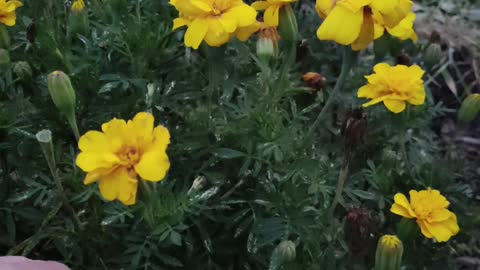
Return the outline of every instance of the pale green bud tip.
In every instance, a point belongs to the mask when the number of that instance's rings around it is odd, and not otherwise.
[[[283,240],[277,247],[277,251],[278,249],[279,254],[283,260],[284,261],[288,262],[293,261],[296,257],[296,247],[295,243],[289,240]]]
[[[401,240],[397,236],[393,235],[385,235],[380,238],[377,246],[375,262],[375,270],[400,270],[401,262],[403,254],[403,245]]]
[[[74,90],[71,83],[70,79],[64,72],[60,71],[54,71],[48,75],[48,89],[53,101],[59,110],[64,113],[68,116],[74,114],[75,109],[75,105],[76,99]]]
[[[52,140],[52,134],[50,130],[47,130],[45,129],[40,131],[36,134],[36,138],[39,143],[50,143]]]
[[[394,249],[403,248],[401,240],[396,236],[394,235],[386,235],[381,238],[380,239],[380,245],[381,245],[386,248],[390,249]]]
[[[458,115],[458,119],[463,122],[470,122],[474,120],[477,116],[480,111],[480,94],[471,94],[464,100],[459,110]]]
[[[260,38],[257,42],[257,54],[259,57],[263,57],[267,58],[271,57],[275,55],[275,50],[273,41],[267,38]]]

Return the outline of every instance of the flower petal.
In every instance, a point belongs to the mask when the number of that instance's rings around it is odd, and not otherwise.
[[[330,12],[332,8],[333,4],[332,0],[317,0],[316,3],[315,8],[319,16],[325,19]]]
[[[428,238],[430,239],[434,237],[433,236],[428,229],[424,220],[417,219],[417,221],[416,221],[420,228],[423,235]]]
[[[252,2],[251,7],[252,7],[256,10],[265,10],[271,5],[268,2],[264,1],[257,1],[253,3]]]
[[[368,47],[370,43],[372,43],[374,39],[374,22],[372,17],[370,16],[364,16],[364,22],[363,22],[359,36],[351,46],[354,51],[358,51],[364,49]]]
[[[245,4],[244,4],[233,7],[224,14],[228,17],[237,21],[238,27],[243,27],[248,26],[256,22],[256,19],[257,13],[255,9]]]
[[[129,175],[126,169],[119,169],[103,177],[99,181],[99,186],[100,192],[102,196],[105,200],[110,201],[117,199],[126,205],[134,204],[137,190],[138,181]]]
[[[393,204],[391,209],[390,210],[391,212],[404,217],[407,218],[413,218],[417,216],[411,207],[405,195],[404,195],[400,193],[396,193],[394,197],[394,204]]]
[[[321,40],[333,40],[340,44],[345,45],[349,45],[353,43],[358,37],[360,33],[361,28],[363,21],[363,8],[357,12],[353,12],[346,8],[340,6],[336,6],[330,13],[323,22],[317,32],[317,37]]]
[[[182,18],[175,18],[173,21],[173,25],[172,30],[175,30],[181,27],[188,25],[188,21]]]
[[[385,101],[384,99],[384,104],[387,108],[389,110],[394,113],[399,113],[405,110],[406,106],[405,101],[401,100],[391,99],[386,99]]]
[[[272,5],[265,10],[264,16],[264,20],[265,24],[269,26],[274,27],[279,25],[279,12],[280,8],[278,6],[274,5]]]
[[[170,163],[167,154],[163,151],[151,151],[143,154],[141,159],[139,163],[135,165],[135,171],[139,174],[142,179],[156,182],[162,180],[165,176],[167,172],[170,167]]]
[[[441,222],[433,222],[435,223],[424,222],[425,226],[428,230],[433,236],[437,242],[444,242],[448,241],[453,234],[452,233],[449,229],[449,227],[445,224]]]
[[[81,152],[76,159],[76,165],[86,172],[90,172],[97,169],[104,168],[109,168],[120,162],[120,160],[115,154],[106,152],[96,153],[98,152]]]
[[[191,47],[196,50],[200,45],[206,34],[208,29],[208,25],[206,23],[204,19],[195,19],[189,26],[185,34],[184,42],[187,47]]]

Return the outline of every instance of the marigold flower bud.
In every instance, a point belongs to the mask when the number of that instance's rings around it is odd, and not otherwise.
[[[284,262],[288,262],[293,261],[296,257],[296,247],[295,243],[289,240],[285,240],[281,242],[276,248],[278,250],[279,254],[283,260]]]
[[[48,89],[51,97],[54,103],[61,113],[65,114],[73,131],[78,140],[79,136],[78,129],[76,124],[75,113],[76,96],[72,85],[70,79],[64,72],[60,71],[54,71],[48,75]]]
[[[0,66],[8,65],[10,62],[9,52],[8,51],[4,49],[0,49]]]
[[[425,66],[429,69],[430,69],[440,62],[443,56],[443,53],[440,45],[435,43],[433,43],[427,48],[425,52],[424,57]]]
[[[307,72],[302,77],[305,84],[305,86],[306,86],[313,89],[318,91],[325,87],[325,86],[327,82],[326,78],[322,75],[318,73],[314,72]]]
[[[261,26],[259,33],[257,44],[257,56],[265,60],[269,60],[272,56],[274,57],[278,56],[278,42],[280,38],[276,27]]]
[[[75,112],[75,105],[76,99],[75,92],[71,83],[70,79],[64,72],[60,71],[54,71],[48,75],[48,89],[53,101],[59,110],[64,113],[68,115]]]
[[[458,119],[463,122],[470,122],[474,120],[480,111],[480,94],[475,93],[477,94],[472,94],[468,96],[467,97],[463,102],[458,112]]]
[[[294,11],[290,5],[285,5],[287,6],[283,6],[280,10],[280,15],[278,30],[279,28],[280,35],[282,39],[296,46],[296,44],[298,36],[298,27],[297,22]]]
[[[0,24],[0,48],[7,49],[10,47],[10,37],[8,32],[5,26]]]
[[[377,246],[375,262],[375,270],[400,270],[401,262],[403,254],[403,245],[401,241],[397,236],[393,235],[385,235],[380,238]]]
[[[31,67],[28,62],[22,61],[18,61],[20,62],[16,62],[13,67],[13,71],[15,75],[23,80],[29,80],[32,76],[32,72],[33,74]]]

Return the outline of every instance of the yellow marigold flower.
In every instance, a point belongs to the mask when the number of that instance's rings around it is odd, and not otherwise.
[[[416,219],[416,222],[419,226],[423,235],[428,238],[433,238],[438,242],[445,242],[449,240],[451,236],[456,235],[459,231],[459,227],[457,223],[457,218],[455,214],[447,209],[449,203],[447,199],[437,190],[428,189],[428,190],[417,191],[413,190],[409,191],[410,197],[410,203],[403,194],[397,193],[394,197],[394,203],[390,210],[393,213],[409,219]]]
[[[264,15],[264,21],[267,26],[269,26],[274,27],[279,25],[279,15],[280,9],[284,6],[296,1],[298,0],[268,0],[264,1],[257,1],[252,4],[252,7],[256,9],[257,10],[265,10]]]
[[[375,74],[364,77],[368,80],[368,84],[359,89],[357,95],[360,98],[373,99],[362,106],[367,107],[378,103],[383,102],[387,109],[394,113],[399,113],[405,110],[406,104],[407,103],[414,105],[421,105],[424,103],[426,94],[425,91],[422,78],[424,72],[419,66],[415,65],[409,67],[402,65],[391,66],[385,63],[380,63],[375,66],[374,69]]]
[[[325,19],[316,34],[320,40],[332,40],[343,45],[351,45],[353,50],[360,50],[365,48],[375,39],[375,26],[377,23],[381,27],[395,28],[409,13],[413,3],[411,0],[333,0],[317,0],[316,5],[317,13]]]
[[[81,137],[78,144],[81,151],[76,160],[76,164],[87,173],[83,183],[87,185],[98,181],[101,195],[108,201],[117,199],[127,206],[135,203],[139,176],[144,180],[156,182],[164,178],[170,166],[169,159],[165,151],[170,141],[169,131],[163,126],[154,127],[154,117],[149,113],[141,112],[127,122],[121,119],[114,119],[102,125],[102,132],[96,131],[90,131]]]
[[[184,38],[185,46],[197,49],[203,40],[210,46],[214,47],[218,47],[228,42],[233,36],[237,36],[240,40],[245,40],[253,33],[259,29],[256,20],[257,13],[255,9],[247,5],[241,0],[171,0],[170,4],[174,6],[179,12],[179,17],[173,20],[173,30],[183,26],[187,26],[187,30]]]
[[[72,11],[75,12],[80,12],[84,10],[85,6],[84,0],[75,0],[72,5],[71,8]]]
[[[14,26],[16,23],[16,15],[15,10],[23,5],[21,1],[15,0],[0,0],[0,23],[1,23],[7,26]]]
[[[414,21],[416,16],[413,12],[410,12],[399,24],[394,27],[387,27],[389,26],[384,27],[381,23],[375,23],[375,40],[383,35],[385,28],[389,34],[401,40],[405,40],[410,39],[414,42],[417,42],[418,37],[413,28]]]

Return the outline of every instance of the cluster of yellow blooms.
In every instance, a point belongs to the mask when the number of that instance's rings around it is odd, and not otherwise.
[[[353,50],[360,50],[365,48],[375,39],[381,37],[386,29],[391,35],[403,40],[410,39],[416,41],[417,37],[413,29],[413,22],[415,18],[415,14],[409,11],[414,3],[409,0],[340,0],[336,1],[328,0],[317,0],[316,5],[317,13],[325,20],[317,31],[317,35],[320,40],[333,40],[342,45],[351,45]]]
[[[241,0],[170,0],[170,4],[174,6],[179,12],[179,17],[174,19],[173,26],[174,30],[183,26],[187,27],[184,40],[186,46],[197,50],[203,40],[211,47],[216,47],[226,44],[233,36],[242,41],[246,41],[251,35],[260,29],[260,23],[256,21],[257,14],[257,10],[265,10],[265,23],[269,26],[277,26],[279,19],[279,11],[281,7],[297,0],[271,0],[255,2],[252,6],[247,5]]]
[[[80,138],[78,145],[81,152],[77,157],[76,164],[87,174],[83,182],[87,185],[98,181],[101,195],[108,201],[116,199],[126,205],[135,204],[139,177],[144,180],[156,182],[163,180],[171,165],[166,150],[170,142],[170,132],[163,126],[154,126],[154,117],[149,113],[140,112],[130,121],[114,119],[102,125],[102,131],[89,131]],[[249,6],[241,0],[170,0],[170,4],[179,11],[179,17],[174,20],[174,30],[186,25],[185,46],[197,49],[203,41],[212,46],[220,46],[226,43],[233,37],[244,40],[260,29],[278,26],[280,9],[284,6],[297,0],[274,0],[258,1]],[[412,5],[411,0],[317,0],[316,9],[324,21],[316,33],[320,40],[333,40],[343,45],[350,45],[353,50],[364,49],[375,39],[383,35],[385,30],[397,38],[416,41],[417,37],[412,27],[415,16],[410,10]],[[374,74],[367,76],[368,84],[358,89],[358,97],[372,99],[362,106],[366,107],[382,102],[392,112],[399,113],[405,110],[406,104],[419,105],[424,104],[425,92],[422,79],[424,72],[420,67],[415,65],[408,67],[403,65],[391,66],[381,62],[374,67]],[[423,235],[439,242],[447,241],[459,232],[456,215],[447,209],[450,202],[436,190],[429,189],[420,191],[410,190],[410,201],[401,193],[396,194],[390,211],[407,219],[415,219]],[[15,10],[23,4],[16,0],[0,0],[0,23],[9,26],[15,25],[16,17]],[[79,12],[85,8],[84,0],[75,0],[71,7],[72,11]],[[256,22],[257,10],[264,10],[264,23]]]

